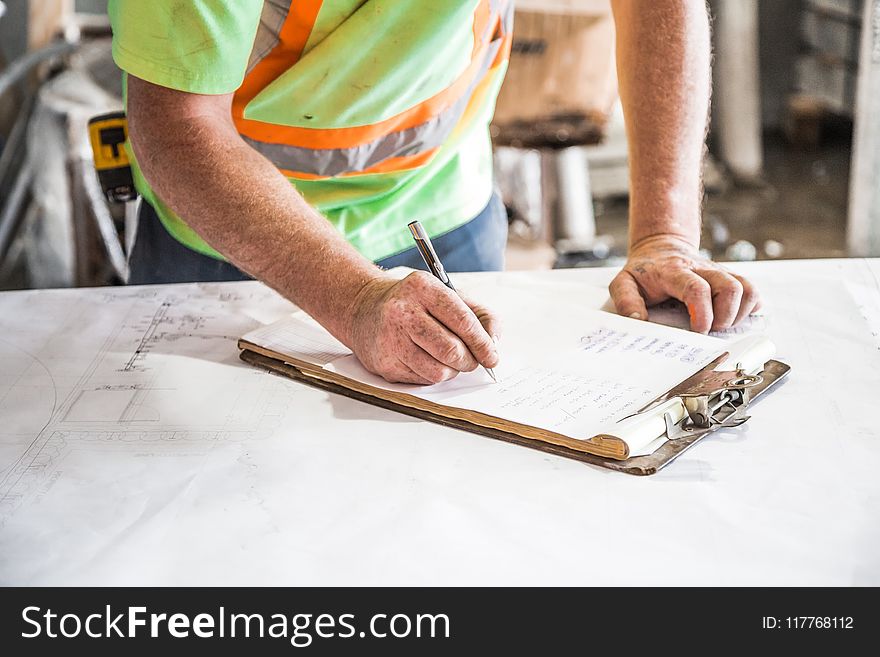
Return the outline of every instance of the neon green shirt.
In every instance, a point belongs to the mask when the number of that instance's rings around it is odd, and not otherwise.
[[[405,224],[418,218],[432,235],[444,233],[475,217],[488,203],[492,189],[492,158],[488,127],[506,67],[512,7],[504,0],[227,0],[110,0],[114,60],[125,72],[158,85],[198,94],[234,94],[233,117],[244,139],[273,162],[305,197],[366,257],[376,261],[413,246]],[[137,186],[174,237],[195,251],[221,258],[152,191],[131,155]]]

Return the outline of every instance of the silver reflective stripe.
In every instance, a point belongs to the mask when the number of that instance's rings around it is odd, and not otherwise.
[[[514,27],[514,17],[515,13],[513,0],[508,0],[503,4],[505,5],[502,11],[502,21],[505,34],[512,34]]]
[[[511,4],[505,0],[489,0],[490,15],[494,18],[495,17],[502,16],[502,22],[503,20],[503,15],[505,8],[505,6]],[[489,29],[490,29],[495,21],[490,21]]]
[[[313,175],[330,177],[348,173],[354,173],[373,167],[390,158],[414,155],[442,146],[463,115],[476,87],[485,76],[498,53],[501,46],[501,39],[490,44],[478,72],[465,92],[453,105],[423,124],[382,136],[371,142],[350,148],[338,149],[313,149],[258,141],[241,135],[245,142],[262,154],[278,168]]]
[[[513,31],[514,13],[514,4],[513,0],[489,0],[490,12],[493,17],[500,16],[504,35],[509,34]],[[490,30],[492,23],[490,20]]]
[[[290,10],[291,0],[264,0],[259,24],[247,66],[246,72],[250,73],[257,64],[278,44],[282,27]]]

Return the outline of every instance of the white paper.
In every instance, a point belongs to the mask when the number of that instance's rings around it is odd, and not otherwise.
[[[329,370],[378,388],[407,393],[426,400],[548,430],[582,441],[604,432],[611,433],[616,422],[628,416],[708,364],[728,346],[723,341],[703,335],[631,319],[579,306],[570,286],[549,286],[524,282],[519,285],[497,286],[484,290],[483,299],[491,295],[491,302],[505,327],[500,364],[494,369],[500,381],[496,385],[481,368],[432,387],[389,383],[367,371],[353,354],[324,365]]]
[[[287,356],[321,366],[353,353],[336,339],[311,317],[302,311],[298,311],[290,316],[246,334],[245,339],[264,348],[282,353]]]
[[[653,477],[632,477],[427,423],[263,372],[239,361],[236,341],[243,333],[289,314],[292,306],[258,283],[238,283],[0,293],[0,585],[271,585],[304,586],[558,585],[867,586],[880,584],[880,476],[880,430],[874,410],[880,390],[880,350],[844,281],[865,287],[863,303],[880,304],[871,269],[880,277],[880,261],[834,261],[736,263],[737,273],[751,277],[772,310],[769,334],[792,371],[787,381],[749,408],[751,419],[740,429],[718,431]],[[615,270],[579,270],[453,276],[458,287],[491,306],[499,287],[524,280],[571,287],[578,300],[569,310],[601,307]],[[518,352],[509,326],[500,348],[506,361]],[[550,327],[547,340],[572,338]],[[136,402],[129,407],[113,401],[127,394]],[[613,555],[614,562],[586,558],[588,554]],[[106,391],[107,407],[91,402]],[[687,564],[681,568],[657,568],[660,563]]]
[[[686,330],[690,329],[690,319],[685,306],[677,300],[668,300],[648,308],[649,321]],[[734,340],[750,335],[766,333],[768,326],[768,311],[763,307],[759,310],[746,317],[736,325],[725,330],[709,332],[711,336],[725,339]]]
[[[864,320],[869,329],[872,338],[879,352],[880,350],[880,302],[877,298],[878,287],[875,280],[875,286],[871,286],[849,282],[846,286],[848,291],[856,305],[859,313]]]

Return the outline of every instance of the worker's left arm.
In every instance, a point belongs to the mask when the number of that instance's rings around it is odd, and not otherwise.
[[[646,304],[654,304],[671,297],[683,301],[689,310],[692,329],[701,332],[724,329],[740,321],[760,305],[758,293],[750,282],[699,255],[702,196],[702,164],[708,117],[711,83],[710,62],[711,54],[709,20],[703,0],[612,0],[617,36],[617,54],[620,95],[626,120],[630,160],[630,239],[628,261],[611,284],[610,292],[619,314],[647,319]]]

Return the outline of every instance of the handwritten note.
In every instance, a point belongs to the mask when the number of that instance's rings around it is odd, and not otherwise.
[[[714,338],[620,317],[599,311],[576,309],[576,320],[559,318],[560,310],[547,307],[543,322],[507,322],[501,362],[495,370],[500,382],[494,385],[482,370],[462,374],[450,381],[427,387],[387,383],[366,371],[353,355],[325,365],[327,369],[374,386],[410,394],[433,402],[484,413],[503,419],[549,430],[577,439],[586,439],[611,427],[617,421],[634,412],[710,362],[723,350],[724,343]]]
[[[612,429],[615,423],[628,416],[709,363],[728,346],[723,340],[661,325],[624,318],[612,313],[593,310],[577,302],[581,287],[570,285],[500,285],[488,278],[483,289],[468,289],[471,296],[486,301],[502,319],[504,332],[500,348],[501,360],[495,370],[500,382],[495,384],[481,368],[432,387],[389,383],[367,371],[349,351],[312,320],[300,316],[260,330],[246,337],[257,343],[319,365],[328,370],[374,387],[412,395],[435,403],[478,412],[514,422],[553,431],[575,439],[585,439]]]

